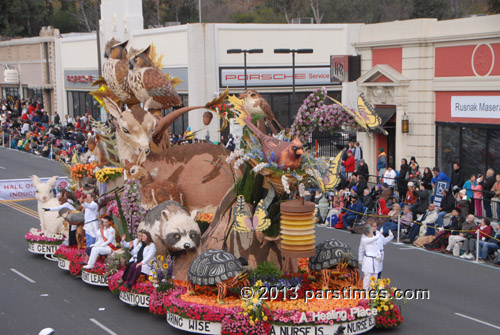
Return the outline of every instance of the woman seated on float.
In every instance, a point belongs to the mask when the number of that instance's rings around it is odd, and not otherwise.
[[[111,226],[111,219],[109,216],[105,216],[99,223],[99,228],[96,239],[96,242],[89,247],[86,251],[87,254],[86,259],[86,263],[88,260],[88,264],[82,268],[86,269],[91,269],[95,264],[99,255],[108,255],[112,253],[116,249],[115,242],[115,230]]]
[[[141,274],[152,275],[152,269],[151,261],[155,258],[156,254],[156,248],[154,244],[150,233],[146,231],[143,231],[142,236],[142,240],[145,244],[145,246],[139,250],[137,256],[137,260],[131,264],[127,277],[126,282],[124,286],[128,288],[132,287]]]
[[[143,250],[146,245],[146,243],[142,241],[142,237],[144,230],[138,230],[137,233],[137,237],[133,241],[127,242],[125,233],[122,237],[120,244],[122,248],[129,249],[130,255],[131,257],[125,268],[122,278],[118,280],[118,284],[122,284],[127,278],[130,268],[131,264],[138,262],[138,255],[140,250],[142,249],[141,253],[143,254]]]
[[[47,208],[43,208],[44,211],[59,211],[60,209],[67,208],[71,211],[76,211],[74,204],[75,199],[72,193],[66,190],[62,190],[60,195],[58,199],[60,206],[53,207]],[[63,243],[69,246],[77,245],[76,233],[77,225],[70,225],[69,232],[68,241]]]

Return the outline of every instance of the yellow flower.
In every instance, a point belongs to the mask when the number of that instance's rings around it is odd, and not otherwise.
[[[168,269],[168,264],[166,263],[163,264],[163,269]]]
[[[387,278],[386,281],[387,281],[387,285],[391,284],[390,283],[390,278]]]
[[[148,280],[151,281],[153,280],[153,277],[152,276],[148,276]]]
[[[373,275],[371,278],[370,276],[370,281],[375,281],[375,277]]]
[[[379,307],[377,307],[377,311],[380,312],[381,310],[381,308]]]
[[[253,326],[253,325],[256,323],[252,320],[251,319],[249,323]]]
[[[392,305],[389,306],[390,310],[392,310],[394,306]]]
[[[383,309],[385,310],[383,311],[387,311],[390,309],[386,306],[385,305]]]
[[[259,301],[259,299],[257,298],[253,298],[252,301],[253,304],[257,304]]]
[[[267,321],[268,319],[267,315],[266,317],[265,315],[263,318],[263,321]]]
[[[253,305],[249,305],[247,308],[249,309],[247,310],[252,310],[253,309]]]
[[[159,257],[159,260],[163,262],[164,260],[164,256],[162,255],[157,256]]]
[[[259,287],[263,286],[263,282],[260,280],[258,280],[255,284],[255,286]]]

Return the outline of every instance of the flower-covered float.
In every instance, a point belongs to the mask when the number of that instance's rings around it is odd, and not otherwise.
[[[28,242],[28,251],[36,254],[53,255],[57,251],[58,247],[62,244],[66,237],[62,234],[53,234],[44,232],[39,229],[35,228],[31,228],[29,232],[25,236],[26,241]]]
[[[375,327],[395,327],[403,321],[400,310],[394,303],[397,297],[388,280],[373,281],[371,292],[363,291],[355,253],[341,241],[331,240],[316,245],[315,230],[318,214],[315,205],[304,200],[306,188],[313,183],[325,194],[338,186],[341,153],[333,159],[319,158],[304,148],[303,143],[315,126],[329,131],[343,126],[352,127],[357,123],[368,130],[377,127],[376,121],[362,119],[371,113],[369,108],[361,113],[346,108],[340,104],[326,105],[326,89],[317,90],[305,100],[290,133],[282,128],[268,109],[256,108],[257,92],[249,90],[237,97],[224,93],[204,106],[178,108],[161,119],[161,110],[180,105],[180,100],[173,89],[178,81],[163,74],[153,47],[138,51],[128,61],[126,52],[112,52],[116,48],[124,48],[124,43],[110,41],[106,47],[109,55],[120,55],[125,59],[109,57],[104,78],[99,79],[100,90],[92,93],[111,116],[112,128],[102,123],[97,127],[104,141],[93,145],[92,154],[99,161],[90,165],[84,163],[71,169],[73,179],[83,188],[76,192],[89,192],[89,177],[105,184],[123,177],[126,182],[111,189],[98,187],[101,214],[111,215],[119,241],[139,245],[138,231],[147,231],[151,236],[158,255],[146,265],[154,269],[150,275],[141,275],[133,285],[123,285],[124,269],[130,258],[131,247],[121,249],[98,261],[92,269],[82,270],[83,248],[61,246],[55,256],[69,262],[69,272],[90,284],[106,286],[126,304],[149,308],[150,312],[164,318],[173,327],[195,333],[212,334],[361,334]],[[230,154],[223,148],[206,142],[176,146],[169,145],[169,127],[181,114],[204,107],[203,124],[209,126],[215,112],[223,126],[237,122],[244,128],[242,147]],[[169,96],[142,96],[148,111],[137,105],[137,99],[113,84],[113,90],[106,84],[115,73],[109,70],[121,63],[132,75],[151,70],[156,80],[147,84]],[[135,60],[149,58],[149,62],[136,65]],[[274,136],[269,135],[266,128],[269,124]]]

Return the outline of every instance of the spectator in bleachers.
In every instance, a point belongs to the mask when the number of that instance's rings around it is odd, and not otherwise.
[[[466,190],[467,200],[469,204],[468,210],[469,208],[469,214],[474,214],[475,210],[474,203],[474,193],[472,189],[472,187],[476,180],[476,175],[472,174],[469,179],[465,181],[462,188]]]
[[[495,174],[494,170],[491,168],[487,170],[486,175],[483,186],[484,193],[483,194],[483,204],[485,211],[485,216],[492,219],[491,201],[493,194],[491,190],[496,181]]]
[[[468,233],[463,243],[461,250],[464,253],[459,257],[470,260],[475,258],[476,246],[477,240],[477,236],[476,232],[479,230],[479,241],[485,241],[491,236],[492,232],[492,228],[490,224],[490,220],[487,218],[483,218],[479,227],[476,227],[473,233]]]
[[[472,184],[471,188],[473,191],[474,205],[475,211],[477,216],[482,217],[482,211],[483,185],[482,187],[483,182],[483,178],[482,174],[478,174],[476,178],[476,181]]]
[[[407,238],[404,239],[403,242],[408,244],[413,243],[418,236],[434,235],[435,223],[437,219],[438,215],[434,203],[429,204],[426,212],[416,221],[421,224],[413,224],[408,234]]]
[[[492,188],[491,187],[491,191],[497,199],[496,204],[496,208],[497,220],[500,220],[500,173],[497,173],[496,176],[496,180]]]

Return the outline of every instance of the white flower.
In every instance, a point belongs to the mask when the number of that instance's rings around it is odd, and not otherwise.
[[[301,182],[303,180],[303,176],[301,175],[297,175],[299,174],[295,175],[294,175],[298,182]]]
[[[266,167],[268,166],[268,163],[264,162],[262,163],[260,163],[253,168],[252,170],[254,173],[258,173]]]
[[[243,163],[244,165],[244,160],[241,158],[237,160],[236,161],[234,165],[234,169],[238,169]]]
[[[290,187],[288,183],[288,177],[287,179],[286,175],[282,175],[281,181],[284,188],[284,191],[289,194],[291,193],[290,191]]]
[[[300,183],[298,189],[300,197],[305,197],[306,191],[306,189],[304,183]]]
[[[313,177],[315,177],[315,173],[314,172],[311,168],[307,168],[305,171],[307,174]]]

